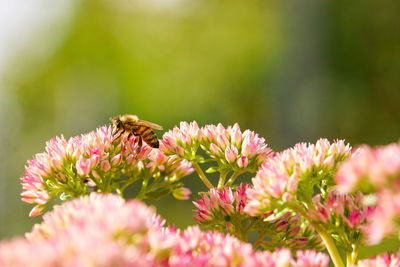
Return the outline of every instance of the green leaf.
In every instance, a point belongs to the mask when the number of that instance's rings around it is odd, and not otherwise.
[[[219,167],[218,166],[214,166],[209,168],[204,172],[209,173],[214,173],[218,171],[219,171]]]

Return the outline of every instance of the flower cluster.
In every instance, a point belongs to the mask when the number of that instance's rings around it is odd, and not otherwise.
[[[272,154],[272,150],[265,145],[265,140],[252,131],[246,130],[242,133],[238,124],[237,123],[232,126],[225,128],[220,124],[216,125],[207,125],[202,129],[203,133],[202,140],[202,147],[208,155],[217,160],[219,165],[223,170],[227,166],[234,170],[245,169],[255,172],[262,163]]]
[[[84,196],[64,203],[45,215],[43,223],[35,226],[32,232],[27,235],[27,239],[18,238],[8,242],[0,242],[0,265],[5,266],[131,266],[266,266],[270,267],[293,266],[328,267],[328,258],[325,254],[317,253],[313,251],[298,253],[296,261],[292,256],[289,250],[278,250],[274,252],[264,251],[254,251],[251,245],[240,241],[232,236],[214,232],[203,232],[197,227],[190,227],[182,232],[170,227],[163,227],[164,222],[149,208],[142,203],[134,200],[127,202],[115,195],[92,193],[88,196]]]
[[[35,205],[29,216],[40,215],[51,200],[58,198],[62,200],[75,199],[65,202],[43,216],[43,222],[34,226],[31,232],[20,238],[0,243],[0,266],[211,266],[328,267],[329,257],[316,251],[326,248],[335,266],[343,267],[342,255],[346,254],[347,267],[400,266],[400,254],[386,254],[356,263],[359,247],[365,242],[376,245],[383,238],[400,233],[400,143],[374,148],[362,146],[354,151],[342,139],[331,143],[326,139],[320,139],[314,144],[300,143],[275,155],[260,136],[249,130],[241,131],[238,123],[226,128],[220,124],[201,127],[194,121],[189,123],[185,122],[165,133],[157,150],[145,144],[139,146],[138,137],[126,133],[113,140],[111,126],[103,126],[87,134],[66,139],[62,136],[54,138],[46,143],[45,152],[37,154],[28,163],[22,181],[22,200]],[[165,221],[139,199],[158,198],[169,193],[178,199],[188,199],[191,191],[183,185],[181,178],[193,172],[197,173],[209,190],[200,194],[201,198],[193,202],[196,207],[194,218],[197,223],[212,229],[206,232],[194,225],[182,231],[172,226],[165,227]],[[126,201],[122,197],[127,186],[141,184],[136,200]],[[217,186],[210,182],[199,165],[211,162],[206,173],[220,172]],[[236,178],[240,175],[256,172],[251,184],[235,185]],[[243,242],[257,237],[253,244]]]
[[[400,214],[400,144],[388,144],[390,145],[374,148],[364,146],[360,147],[354,155],[349,159],[341,164],[335,177],[337,185],[337,189],[343,192],[356,192],[360,190],[366,193],[370,193],[375,199],[375,210],[369,220],[370,224],[366,227],[365,231],[368,243],[375,244],[379,242],[385,237],[398,233],[400,230],[400,224],[398,219]]]
[[[397,254],[391,253],[387,253],[376,256],[369,259],[366,259],[358,261],[356,266],[354,267],[393,267],[400,266],[400,250]]]
[[[359,147],[352,157],[341,165],[337,172],[335,179],[338,189],[343,192],[354,192],[361,189],[364,193],[375,192],[384,187],[390,188],[394,182],[400,180],[400,144],[388,144],[390,145],[374,148],[365,145],[360,147]]]
[[[291,148],[277,154],[273,157],[269,159],[261,166],[256,175],[252,180],[254,187],[249,192],[249,202],[246,206],[246,212],[252,215],[261,214],[274,208],[285,207],[285,203],[296,200],[301,201],[310,202],[313,195],[315,186],[322,187],[332,184],[332,177],[338,163],[350,154],[351,147],[342,140],[338,140],[331,144],[327,139],[320,139],[314,144],[300,143]]]
[[[144,144],[137,154],[138,146],[135,137],[128,139],[126,135],[114,142],[111,137],[112,131],[111,127],[103,126],[90,133],[71,138],[67,140],[63,136],[54,138],[46,143],[46,152],[36,154],[33,159],[28,161],[25,174],[21,179],[23,187],[22,200],[36,205],[31,212],[29,216],[36,216],[42,213],[51,198],[59,195],[64,200],[76,196],[84,195],[96,190],[104,193],[117,191],[122,192],[120,185],[124,183],[123,189],[128,185],[144,177],[160,177],[159,180],[165,177],[172,184],[193,171],[191,165],[188,161],[167,157],[157,150]],[[173,185],[174,189],[180,185]],[[124,174],[124,180],[120,174]]]
[[[312,230],[301,224],[300,215],[294,215],[290,212],[276,214],[272,211],[259,216],[253,217],[245,213],[244,210],[247,200],[247,190],[252,187],[247,184],[240,184],[233,193],[231,188],[225,187],[221,189],[213,188],[207,193],[203,193],[200,199],[193,203],[197,208],[194,218],[196,222],[203,225],[207,225],[213,229],[221,230],[225,229],[231,234],[239,238],[244,238],[249,232],[253,231],[258,232],[261,237],[259,245],[273,250],[277,245],[292,248],[299,248],[310,247],[319,248],[320,239],[314,234]],[[269,242],[262,242],[264,235],[275,241]]]
[[[323,266],[327,266],[329,263],[329,258],[324,254],[313,251],[314,250],[302,251],[300,250],[296,252],[297,263],[293,264],[293,267],[303,267],[314,266],[318,266],[322,267]]]
[[[265,140],[252,131],[246,130],[242,133],[238,124],[225,128],[220,124],[216,125],[207,125],[200,129],[195,121],[189,123],[185,122],[181,122],[179,128],[175,127],[164,135],[159,148],[167,155],[189,160],[193,163],[202,163],[206,161],[215,161],[218,165],[209,168],[207,172],[220,172],[224,177],[231,171],[238,173],[235,176],[241,173],[248,172],[255,172],[264,161],[272,155],[272,150],[265,144]],[[210,158],[206,160],[203,156],[197,153],[200,146]],[[219,184],[223,186],[225,180],[221,180]],[[230,184],[233,184],[233,178]]]
[[[198,208],[197,213],[193,218],[200,224],[213,224],[217,225],[223,223],[227,221],[230,223],[233,217],[238,217],[242,216],[246,217],[243,210],[247,199],[246,190],[251,186],[243,183],[235,189],[233,193],[231,188],[225,187],[220,190],[216,188],[210,189],[208,193],[202,193],[201,199],[196,202],[193,201],[193,204]]]
[[[342,246],[351,252],[352,248],[352,245],[362,241],[362,231],[367,223],[367,221],[374,212],[374,208],[366,205],[365,203],[363,194],[359,193],[355,196],[348,194],[343,194],[333,191],[328,194],[326,202],[319,194],[313,197],[314,209],[308,209],[308,217],[317,224],[321,225],[330,235],[335,236],[336,241]]]
[[[149,231],[158,231],[164,223],[160,218],[156,216],[154,210],[137,201],[126,202],[116,195],[92,193],[88,196],[84,196],[64,203],[60,206],[55,206],[54,211],[46,213],[41,224],[35,225],[31,233],[26,234],[27,239],[20,238],[0,244],[0,266],[103,266],[118,265],[122,266],[131,265],[150,266],[154,261],[154,255],[148,255],[140,250],[140,246],[147,243],[146,236]]]

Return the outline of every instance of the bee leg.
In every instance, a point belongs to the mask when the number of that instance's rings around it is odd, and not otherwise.
[[[116,132],[112,134],[112,140],[114,141],[118,139],[119,137],[120,139],[120,137],[124,132],[125,131],[120,131],[118,132],[117,130]]]
[[[128,142],[129,141],[133,134],[134,133],[129,133],[128,137],[127,138]]]
[[[139,138],[138,143],[138,147],[136,151],[137,155],[139,153],[142,147],[142,139],[140,135],[137,137]]]

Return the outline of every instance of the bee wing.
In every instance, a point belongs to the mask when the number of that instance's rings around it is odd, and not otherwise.
[[[163,127],[157,124],[142,120],[138,120],[139,125],[140,124],[156,130],[163,130]]]

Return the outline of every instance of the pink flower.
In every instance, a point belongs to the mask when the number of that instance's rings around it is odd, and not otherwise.
[[[375,191],[381,188],[386,187],[390,188],[392,183],[400,179],[400,144],[393,143],[386,146],[371,148],[368,146],[362,146],[353,154],[351,158],[341,164],[335,177],[338,190],[345,192],[352,192],[358,189],[360,189],[366,192]]]
[[[300,143],[291,148],[277,154],[272,158],[268,159],[259,169],[256,175],[252,180],[254,187],[249,193],[249,202],[246,207],[246,211],[251,215],[261,214],[270,210],[273,202],[281,200],[286,202],[296,199],[298,182],[302,181],[312,190],[315,180],[312,175],[312,171],[319,170],[320,180],[325,179],[324,175],[331,175],[337,163],[349,155],[350,151],[350,146],[344,144],[344,141],[338,140],[331,144],[325,139],[319,139],[315,145],[313,144]],[[311,182],[304,182],[309,178]]]
[[[153,209],[138,201],[132,201],[126,202],[121,198],[115,195],[106,195],[93,193],[89,196],[86,196],[69,201],[60,206],[55,206],[54,211],[46,213],[43,217],[43,222],[34,226],[32,232],[26,235],[27,239],[18,238],[10,242],[0,243],[0,266],[133,266],[156,266],[156,255],[148,253],[149,242],[147,236],[149,232],[159,232],[164,224],[155,214]]]
[[[181,187],[172,191],[173,195],[176,199],[182,200],[186,200],[189,199],[191,193],[190,189],[183,187]]]
[[[203,129],[202,148],[213,158],[220,162],[228,165],[232,165],[233,169],[242,169],[247,168],[254,171],[272,154],[272,150],[265,144],[264,138],[260,138],[257,134],[247,129],[242,135],[242,133],[237,122],[235,125],[225,128],[220,124],[216,125],[206,125]]]
[[[225,157],[227,161],[231,164],[235,162],[238,155],[238,151],[236,147],[232,146],[231,147],[227,147],[225,151]]]
[[[63,235],[63,231],[68,227],[68,231],[83,231],[88,227],[102,227],[103,234],[112,236],[116,231],[123,229],[127,232],[136,233],[149,228],[156,227],[161,223],[150,220],[155,215],[155,211],[151,208],[146,207],[143,203],[133,200],[127,202],[117,195],[107,194],[91,193],[90,195],[71,200],[59,206],[54,206],[54,210],[46,213],[43,217],[43,222],[34,226],[32,232],[26,235],[27,239],[34,241],[44,239],[59,238],[59,235]]]
[[[272,150],[265,145],[265,140],[250,130],[247,130],[242,134],[238,124],[225,128],[222,124],[214,125],[207,125],[200,129],[195,121],[190,123],[185,122],[181,122],[179,128],[177,127],[164,134],[163,139],[161,142],[160,148],[166,155],[175,156],[186,159],[190,161],[197,160],[196,153],[199,147],[200,147],[212,158],[224,165],[229,166],[235,170],[247,168],[250,171],[256,171],[259,166],[272,154]]]
[[[375,244],[379,242],[385,237],[390,236],[399,232],[400,226],[397,219],[400,214],[400,194],[398,193],[400,189],[400,144],[394,144],[373,148],[366,146],[361,146],[354,154],[351,158],[341,164],[335,177],[338,190],[345,192],[351,192],[360,190],[367,193],[374,193],[376,205],[375,210],[370,217],[370,223],[365,229],[368,243]],[[352,218],[353,222],[359,220],[357,214],[353,214]]]
[[[172,185],[184,176],[190,174],[193,170],[189,162],[175,158],[165,156],[157,149],[153,149],[145,143],[137,154],[138,145],[134,136],[128,140],[126,135],[113,142],[111,138],[112,130],[111,126],[103,126],[92,132],[66,140],[63,136],[54,138],[46,143],[46,152],[37,154],[27,163],[25,175],[21,178],[23,187],[22,200],[36,205],[30,216],[36,216],[43,212],[46,204],[52,197],[56,197],[62,191],[65,198],[88,194],[93,190],[92,186],[98,186],[97,190],[101,192],[108,192],[109,188],[118,188],[120,183],[118,179],[123,172],[126,177],[141,177],[145,168],[149,168],[149,172],[145,175],[166,177]],[[67,186],[70,192],[64,192]],[[108,183],[117,183],[111,184],[107,187]]]
[[[360,267],[395,267],[400,266],[400,252],[398,252],[397,255],[393,253],[387,253],[372,257],[373,258],[367,259],[359,260],[355,266]]]
[[[239,193],[233,193],[231,188],[225,187],[219,191],[217,188],[212,188],[208,193],[203,193],[200,200],[196,202],[193,201],[193,204],[198,208],[197,213],[193,218],[200,224],[207,224],[212,222],[212,221],[221,219],[228,215],[232,215],[236,212],[242,213],[243,207],[246,200],[245,192],[248,185],[242,184],[239,188]]]
[[[337,192],[331,192],[328,197],[328,202],[322,204],[320,195],[316,195],[313,199],[314,206],[316,207],[316,210],[308,210],[310,217],[317,221],[324,223],[331,219],[332,215],[342,219],[341,220],[349,227],[353,229],[366,222],[367,218],[371,216],[372,209],[364,204],[364,197],[360,192],[357,196],[353,196],[349,194],[341,194]]]
[[[197,209],[194,218],[196,222],[203,225],[207,225],[215,229],[220,229],[221,225],[225,225],[229,233],[242,238],[240,229],[241,225],[247,225],[251,222],[259,228],[250,230],[255,231],[268,229],[274,233],[274,238],[280,241],[282,245],[292,248],[300,248],[310,244],[310,240],[314,244],[319,244],[320,240],[313,234],[309,231],[304,231],[306,227],[300,227],[300,215],[294,215],[290,212],[282,214],[276,214],[272,211],[259,217],[251,217],[244,212],[247,200],[247,191],[252,187],[247,184],[241,184],[234,192],[231,188],[225,187],[222,189],[212,188],[208,193],[204,193],[197,202],[193,202]],[[234,226],[231,222],[235,222]],[[307,236],[303,236],[307,232]]]
[[[163,227],[164,221],[155,214],[153,209],[138,201],[126,201],[117,195],[92,193],[88,196],[83,196],[54,207],[53,211],[46,213],[43,217],[43,222],[34,226],[32,232],[27,234],[25,239],[20,238],[0,243],[0,266],[7,266],[176,266],[237,266],[262,267],[289,266],[294,260],[289,250],[282,249],[275,252],[263,251],[254,251],[251,245],[240,241],[233,236],[211,231],[203,232],[197,227],[190,227],[182,232],[172,227]],[[317,259],[323,257],[316,254]]]
[[[246,168],[248,164],[248,160],[247,156],[241,156],[237,161],[237,166],[242,169],[242,168]]]
[[[312,250],[304,251],[298,250],[296,254],[296,256],[297,260],[292,263],[294,267],[327,267],[329,263],[329,258],[326,254],[320,253],[315,252],[317,251]]]
[[[377,194],[377,203],[375,208],[369,218],[369,223],[365,229],[367,243],[372,244],[378,244],[383,238],[391,236],[400,233],[400,226],[398,220],[400,213],[400,195],[399,191],[395,192],[391,191],[394,189],[400,190],[399,182],[393,189],[381,189]]]
[[[198,128],[197,122],[194,121],[189,123],[185,122],[181,122],[179,128],[175,126],[173,129],[163,134],[163,138],[160,143],[160,149],[164,154],[169,155],[177,155],[184,158],[189,160],[192,159],[193,154],[195,154],[200,143],[200,139],[202,138],[202,129]]]

